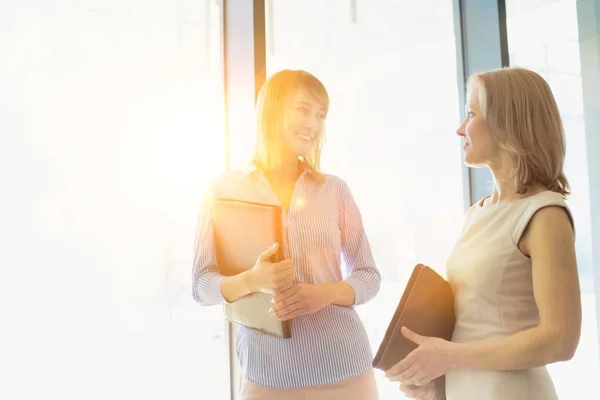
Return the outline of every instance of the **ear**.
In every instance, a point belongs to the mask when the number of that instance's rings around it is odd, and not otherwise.
[[[420,345],[426,338],[427,337],[418,334],[405,327],[402,327],[401,330],[403,336],[412,342],[418,345]]]

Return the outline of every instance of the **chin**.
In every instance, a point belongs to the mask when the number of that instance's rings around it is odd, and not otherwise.
[[[467,152],[464,154],[464,158],[463,160],[465,165],[469,167],[478,167],[479,165],[474,158],[469,152]]]
[[[469,167],[474,168],[486,167],[487,165],[487,163],[480,161],[474,160],[467,155],[467,156],[464,157],[464,164]]]
[[[297,157],[302,157],[307,155],[310,151],[312,146],[309,146],[303,145],[301,146],[293,146],[295,147],[291,149],[293,154]]]

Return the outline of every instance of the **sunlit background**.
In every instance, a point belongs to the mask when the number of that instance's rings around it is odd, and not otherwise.
[[[0,399],[97,399],[116,398],[145,399],[193,399],[209,384],[215,399],[225,398],[228,391],[227,359],[220,309],[201,309],[192,302],[189,282],[196,214],[208,180],[224,169],[225,152],[219,14],[215,1],[83,1],[21,2],[0,0],[0,117],[3,141],[0,150],[2,197],[0,301],[3,305],[0,314]]]
[[[227,151],[233,167],[245,163],[253,142],[252,126],[243,140],[226,147],[221,48],[221,26],[218,2],[211,0],[58,0],[49,2],[0,0],[0,186],[1,231],[0,274],[0,399],[199,399],[206,392],[215,400],[229,398],[229,361],[221,307],[201,308],[191,300],[190,278],[194,230],[199,205],[209,180],[224,171]],[[305,68],[321,78],[331,94],[323,168],[347,180],[362,212],[383,281],[380,295],[359,309],[375,352],[415,262],[423,262],[443,273],[444,263],[462,224],[464,186],[460,144],[454,134],[460,119],[452,0],[404,1],[359,1],[357,10],[344,1],[266,1],[267,33],[267,76],[283,68]],[[591,267],[590,212],[575,1],[506,0],[510,62],[539,71],[551,84],[563,113],[568,143],[567,174],[573,186],[572,206],[578,229],[577,249],[583,289],[584,331],[576,359],[549,367],[562,398],[600,399],[595,304]],[[381,400],[402,398],[396,384],[389,384],[378,371]]]

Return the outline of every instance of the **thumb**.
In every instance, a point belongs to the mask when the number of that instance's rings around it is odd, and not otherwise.
[[[420,345],[426,338],[427,337],[418,334],[403,326],[401,329],[403,336],[412,342],[418,345]]]
[[[274,255],[277,251],[279,247],[279,243],[274,243],[273,245],[268,248],[259,255],[259,261],[268,261],[272,255]]]

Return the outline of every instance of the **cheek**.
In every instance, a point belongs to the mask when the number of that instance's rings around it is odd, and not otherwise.
[[[316,137],[320,137],[323,133],[324,129],[324,124],[321,122],[316,128]]]
[[[305,122],[306,118],[306,116],[300,112],[292,112],[288,117],[287,124],[288,122],[288,127],[295,129],[298,127],[302,126]]]
[[[471,142],[476,142],[480,141],[481,136],[482,132],[482,128],[479,122],[477,121],[473,121],[467,126],[466,130],[466,134],[468,135]]]
[[[286,136],[289,138],[293,137],[298,129],[301,125],[301,122],[298,117],[292,116],[287,120],[286,127]]]

